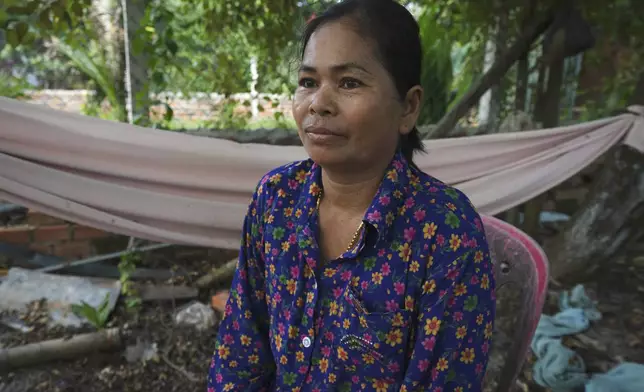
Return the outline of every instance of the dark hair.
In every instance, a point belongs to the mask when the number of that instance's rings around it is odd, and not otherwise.
[[[304,30],[302,37],[301,57],[303,58],[306,46],[314,32],[324,24],[346,18],[350,18],[355,24],[356,29],[375,44],[377,56],[394,81],[400,99],[404,99],[407,93],[413,86],[420,85],[422,54],[419,27],[416,21],[409,11],[402,5],[393,0],[345,0],[328,8],[325,12],[309,21]],[[415,125],[410,133],[400,136],[399,147],[403,154],[412,166],[416,167],[413,161],[413,154],[417,151],[425,151],[418,129]]]

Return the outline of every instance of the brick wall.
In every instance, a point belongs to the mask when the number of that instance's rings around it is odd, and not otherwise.
[[[53,255],[69,260],[86,258],[101,253],[100,243],[112,238],[116,240],[120,237],[97,229],[68,222],[34,211],[30,210],[24,224],[0,228],[0,242],[8,243],[26,247],[30,249],[44,254]]]
[[[218,108],[226,98],[220,94],[195,93],[188,97],[180,94],[163,93],[152,96],[152,99],[167,103],[172,108],[175,119],[187,121],[206,121],[216,118]],[[90,90],[35,90],[27,93],[29,102],[43,105],[60,110],[76,113],[83,113],[84,107],[93,94]],[[291,98],[283,95],[267,94],[260,94],[258,98],[259,106],[263,109],[259,114],[257,119],[273,116],[277,111],[288,117],[291,113]],[[234,94],[228,99],[237,104],[235,112],[250,112],[250,106],[244,104],[252,99],[250,93]],[[164,105],[158,105],[151,108],[152,116],[162,116],[166,109]]]

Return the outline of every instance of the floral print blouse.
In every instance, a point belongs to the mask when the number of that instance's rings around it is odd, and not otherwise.
[[[364,217],[365,228],[353,247],[336,259],[323,263],[316,240],[318,236],[317,201],[321,194],[321,168],[310,160],[292,163],[273,170],[262,178],[252,199],[244,225],[239,262],[221,324],[208,378],[208,391],[291,391],[295,392],[358,391],[459,391],[480,391],[489,353],[495,313],[495,287],[490,256],[480,216],[463,193],[412,167],[398,152],[390,164],[378,191]]]

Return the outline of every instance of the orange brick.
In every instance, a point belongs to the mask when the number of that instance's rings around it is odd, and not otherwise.
[[[36,228],[34,232],[34,242],[45,242],[64,241],[70,239],[71,235],[71,231],[69,225],[58,225],[56,226],[44,226]]]
[[[213,309],[222,313],[225,311],[226,304],[229,296],[229,292],[227,291],[221,291],[211,297],[211,305]]]
[[[111,236],[112,234],[101,230],[90,227],[84,226],[74,226],[72,233],[72,240],[81,240],[90,239],[103,238]]]
[[[0,242],[3,242],[15,244],[29,244],[33,239],[33,227],[29,226],[13,226],[15,227],[0,228]]]

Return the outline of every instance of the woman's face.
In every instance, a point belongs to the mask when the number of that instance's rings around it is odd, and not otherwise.
[[[399,98],[392,78],[376,57],[373,45],[359,35],[350,25],[351,21],[341,20],[325,24],[315,31],[308,42],[303,57],[293,104],[293,113],[303,145],[312,160],[326,168],[348,169],[352,166],[369,167],[390,160],[396,148],[400,134],[409,132],[415,123],[415,118],[410,118],[408,105]]]

